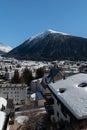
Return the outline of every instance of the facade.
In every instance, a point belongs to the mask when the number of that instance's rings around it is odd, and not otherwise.
[[[43,107],[45,102],[45,100],[43,96],[40,91],[37,91],[36,94],[36,102],[38,107]]]
[[[62,128],[66,130],[66,129],[73,130],[83,130],[84,128],[87,129],[87,96],[87,74],[76,74],[78,75],[71,76],[65,79],[66,80],[61,80],[57,82],[49,84],[48,87],[50,94],[46,95],[46,101],[45,106],[46,110],[49,114],[51,118],[52,121],[55,122],[57,128],[62,129]]]
[[[32,92],[35,92],[40,90],[42,78],[38,79],[36,79],[31,81],[30,87]]]
[[[46,76],[45,80],[47,84],[52,83],[50,82],[54,82],[63,78],[64,78],[64,74],[63,73],[58,67],[55,67],[51,69],[48,75],[49,76]]]
[[[11,81],[11,79],[12,79],[14,75],[14,71],[10,71],[12,72],[6,72],[5,74],[5,78],[7,81]]]
[[[47,86],[47,85],[52,82],[55,83],[55,82],[64,78],[65,78],[63,72],[58,69],[60,68],[52,68],[47,76],[44,76],[41,83],[40,89],[43,95],[46,95],[51,92],[49,90]]]
[[[26,103],[27,91],[27,85],[17,84],[0,84],[0,96],[4,98],[13,99],[13,103],[16,104],[22,104]]]

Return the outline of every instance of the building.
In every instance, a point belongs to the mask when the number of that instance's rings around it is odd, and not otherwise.
[[[23,84],[0,84],[0,96],[4,98],[6,98],[13,99],[13,103],[16,104],[25,104],[26,102],[27,97],[26,99],[27,95],[27,85]]]
[[[80,130],[87,129],[87,74],[83,74],[79,73],[81,74],[75,74],[77,75],[71,76],[69,77],[64,80],[60,80],[54,83],[51,83],[47,85],[50,92],[50,94],[46,96],[47,100],[46,99],[45,106],[46,110],[49,114],[51,118],[52,121],[55,122],[57,128],[64,128],[64,130]]]
[[[43,96],[40,91],[37,91],[36,94],[36,103],[38,107],[43,107],[45,102],[45,100]]]
[[[50,82],[54,82],[60,79],[64,78],[64,74],[63,73],[59,68],[55,67],[51,69],[48,75],[49,76],[46,76],[45,80],[48,85]]]
[[[30,86],[31,91],[34,92],[39,91],[40,90],[42,78],[37,79],[33,80],[32,79]]]
[[[56,67],[55,69],[55,67],[51,69],[48,75],[43,77],[41,84],[40,89],[44,96],[47,95],[49,94],[47,93],[51,93],[50,92],[47,86],[49,83],[53,82],[53,83],[64,78],[65,78],[65,77],[62,71],[58,70],[60,69]]]

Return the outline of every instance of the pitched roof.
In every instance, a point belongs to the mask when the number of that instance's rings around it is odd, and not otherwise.
[[[50,71],[49,75],[46,77],[46,82],[49,83],[50,83],[51,80],[55,77],[58,72],[59,74],[59,68],[52,68]]]
[[[57,82],[49,84],[48,86],[53,92],[57,97],[68,109],[77,119],[83,119],[87,118],[87,74],[76,74],[78,75],[71,76],[64,80],[61,80]],[[64,91],[61,91],[62,90]]]
[[[44,99],[44,98],[41,92],[39,91],[37,91],[36,94],[37,99],[40,100]]]

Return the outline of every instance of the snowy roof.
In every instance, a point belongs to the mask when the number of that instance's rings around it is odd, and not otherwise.
[[[71,76],[64,80],[61,80],[55,83],[53,83],[49,84],[49,87],[58,98],[69,110],[77,119],[83,119],[87,118],[87,74],[76,74],[78,75]],[[60,90],[64,90],[65,91],[61,93]]]
[[[2,107],[3,104],[6,108],[7,104],[7,100],[1,97],[0,98],[0,110]]]
[[[13,87],[18,88],[16,87],[21,88],[26,88],[27,86],[27,84],[14,84],[7,83],[3,84],[0,84],[0,89],[1,87],[4,88],[15,88]]]
[[[35,101],[36,97],[36,93],[32,93],[34,94],[31,94],[31,98]]]
[[[0,111],[0,130],[3,130],[3,128],[5,121],[6,116],[5,112]]]
[[[22,124],[26,123],[29,119],[28,116],[19,116],[15,119],[18,123]]]
[[[41,82],[42,80],[42,78],[40,78],[32,80],[32,82],[37,82],[37,81]]]

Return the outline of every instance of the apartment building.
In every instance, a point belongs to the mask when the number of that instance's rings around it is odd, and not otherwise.
[[[80,130],[87,129],[87,74],[80,74],[82,73],[76,75],[65,78],[67,79],[56,81],[58,82],[48,84],[47,86],[50,92],[50,94],[46,95],[46,99],[45,106],[46,110],[49,114],[52,121],[55,122],[57,128],[72,130]]]
[[[27,85],[23,84],[0,84],[0,97],[11,99],[13,99],[13,103],[16,104],[22,104],[26,103],[27,91]]]

